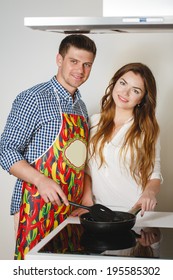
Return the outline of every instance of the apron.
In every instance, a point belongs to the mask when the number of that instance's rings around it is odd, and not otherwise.
[[[46,176],[52,179],[59,184],[69,200],[75,201],[80,204],[82,198],[83,190],[84,169],[87,151],[88,131],[88,124],[83,116],[62,113],[62,123],[61,130],[51,147],[39,158],[32,164],[33,167]],[[15,255],[14,259],[24,259],[24,256],[42,239],[67,218],[74,209],[72,206],[66,206],[63,204],[60,206],[50,203],[45,203],[41,197],[35,185],[23,181],[22,190],[22,201],[20,209],[20,213],[19,224],[16,243]]]

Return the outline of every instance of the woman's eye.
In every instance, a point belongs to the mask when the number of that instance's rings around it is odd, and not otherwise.
[[[135,89],[134,89],[134,93],[137,94],[141,93],[137,90]]]
[[[125,85],[125,82],[124,81],[120,81],[120,82],[121,85]]]

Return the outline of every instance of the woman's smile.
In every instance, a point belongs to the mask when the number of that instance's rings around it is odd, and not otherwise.
[[[128,100],[120,95],[118,95],[119,100],[125,103],[129,102],[128,101]]]

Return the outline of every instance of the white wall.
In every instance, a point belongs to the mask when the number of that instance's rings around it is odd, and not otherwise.
[[[122,1],[114,0],[103,0],[103,16],[125,16],[129,17],[130,16],[138,16],[136,17],[143,16],[151,16],[151,17],[155,16],[172,15],[173,7],[173,1],[171,0],[130,0],[132,1],[126,0],[120,0]]]
[[[1,29],[0,30],[1,46],[0,59],[1,63],[0,72],[1,81],[0,110],[0,133],[2,132],[13,100],[19,92],[37,83],[50,79],[57,71],[55,59],[59,44],[62,39],[66,35],[39,31],[34,31],[28,28],[24,27],[23,22],[24,17],[29,16],[102,16],[102,0],[89,0],[85,1],[75,0],[48,0],[32,0],[28,1],[24,0],[7,0],[1,3],[0,16]],[[173,33],[165,34],[139,34],[89,35],[97,43],[98,53],[91,75],[87,83],[81,87],[81,92],[91,114],[99,110],[101,96],[102,96],[110,78],[119,67],[126,63],[134,61],[139,61],[147,64],[152,70],[157,80],[158,92],[158,107],[157,114],[161,129],[162,161],[162,171],[164,179],[161,192],[159,196],[158,210],[165,211],[173,211],[172,164],[171,160],[173,155],[172,149],[173,135],[173,112],[172,108],[173,100],[173,81],[172,77],[173,47]],[[1,199],[0,208],[0,259],[12,259],[14,246],[13,219],[10,215],[9,211],[11,196],[15,179],[0,168],[0,195]]]

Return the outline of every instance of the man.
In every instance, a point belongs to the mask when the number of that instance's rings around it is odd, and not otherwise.
[[[56,60],[58,67],[57,75],[53,77],[50,81],[37,85],[19,94],[14,102],[1,138],[0,147],[0,163],[3,168],[18,178],[13,193],[11,207],[11,213],[15,218],[15,229],[17,238],[15,259],[22,259],[27,252],[40,240],[66,218],[72,210],[69,206],[68,200],[74,200],[80,203],[83,191],[83,184],[84,168],[86,157],[86,149],[88,137],[88,116],[86,107],[81,97],[78,87],[84,83],[88,78],[96,55],[96,48],[95,44],[91,39],[84,35],[74,35],[67,36],[63,39],[60,45]]]

